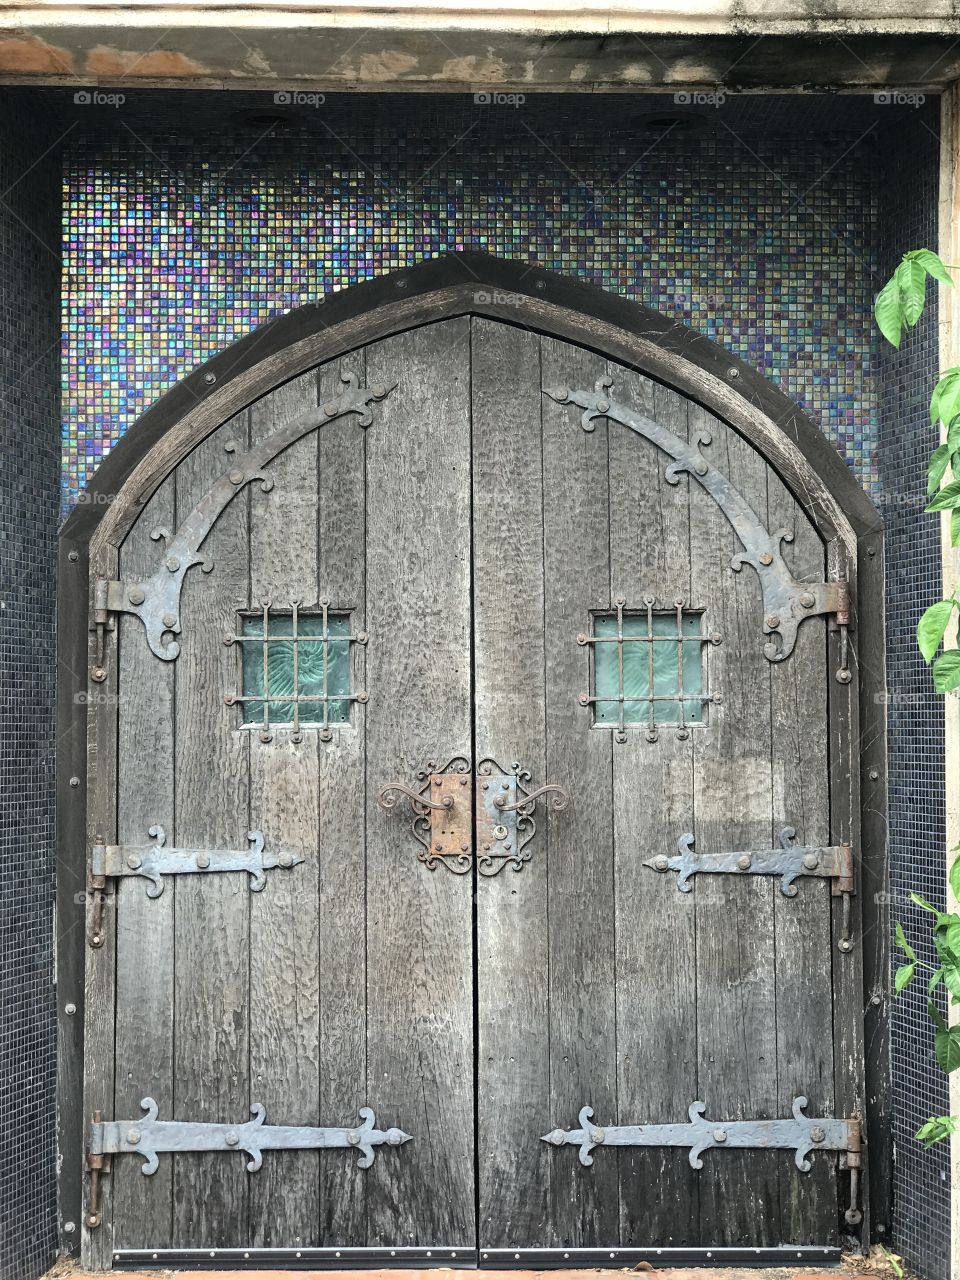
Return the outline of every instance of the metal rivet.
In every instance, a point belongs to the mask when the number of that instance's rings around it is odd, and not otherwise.
[[[881,996],[874,994],[870,1000],[870,1004],[875,1007],[880,1005],[882,1002]]]
[[[205,852],[198,852],[196,859],[196,863],[199,869],[207,869],[210,865],[210,856]]]
[[[169,572],[176,572],[180,566],[179,558],[171,556],[164,562]]]
[[[816,604],[815,596],[811,593],[805,592],[800,595],[800,603],[805,608],[811,608]]]
[[[212,385],[216,383],[217,379],[217,375],[213,372],[208,370],[203,374],[203,381],[208,385]]]
[[[69,780],[69,786],[72,788],[78,788],[80,785],[80,777],[73,775]]]
[[[717,1129],[713,1131],[713,1140],[718,1143],[723,1143],[727,1141],[727,1132],[723,1129]]]
[[[244,480],[244,471],[237,469],[230,471],[228,477],[231,483],[236,486],[241,485]]]
[[[764,552],[758,556],[760,563],[767,566],[773,563],[773,556],[768,552]]]
[[[162,623],[164,627],[171,628],[175,626],[177,622],[176,616],[169,613],[167,613],[162,616]]]
[[[848,939],[843,939],[838,943],[838,948],[841,952],[846,953],[851,952],[853,943]]]
[[[347,1140],[352,1145],[357,1145],[360,1140],[360,1134],[355,1130],[350,1130],[347,1134]]]
[[[136,1130],[129,1130],[126,1136],[126,1140],[129,1145],[136,1145],[140,1142],[141,1134]]]
[[[845,668],[838,670],[836,677],[838,682],[842,684],[849,684],[852,680],[852,674],[850,670]]]
[[[466,843],[461,843],[461,852],[467,852],[470,846]]]
[[[64,1007],[64,1013],[68,1016],[73,1016],[77,1013],[77,1008],[76,1004],[72,1002],[68,1002]]]
[[[76,1224],[72,1220],[64,1223],[63,1226],[63,1230],[65,1234],[73,1234],[76,1230]]]
[[[870,557],[874,557],[877,553],[876,547],[868,547],[867,553]]]
[[[777,628],[780,624],[780,619],[778,615],[770,614],[765,620],[768,627],[773,628]]]
[[[654,861],[655,868],[659,871],[666,871],[669,866],[669,859],[664,855],[658,855]]]
[[[745,853],[738,857],[736,865],[741,870],[748,870],[752,864],[752,857],[748,854]]]
[[[438,842],[434,845],[435,852],[439,853],[443,851],[443,847],[442,843]]]
[[[278,858],[279,867],[288,868],[293,865],[292,855],[287,852],[281,852]]]
[[[331,417],[336,415],[339,407],[336,402],[326,402],[323,407],[323,411],[326,416]]]
[[[738,368],[734,367],[730,367],[728,370],[728,376],[731,378],[737,378],[740,376],[740,372]]]
[[[382,398],[387,394],[386,387],[382,384],[375,384],[371,390],[373,396],[378,399]]]
[[[138,855],[132,854],[126,858],[127,865],[130,869],[135,870],[139,869],[142,865],[142,860]]]
[[[145,599],[145,593],[141,587],[133,587],[128,593],[128,602],[133,605],[139,605],[143,603]]]
[[[816,1126],[810,1130],[810,1138],[815,1143],[822,1143],[824,1140],[826,1135],[824,1130],[821,1126]]]
[[[605,1139],[605,1131],[601,1128],[593,1128],[590,1132],[590,1139],[593,1143],[602,1144]]]
[[[229,1146],[237,1146],[239,1143],[239,1136],[235,1131],[230,1131],[225,1136],[225,1143]]]
[[[467,777],[461,777],[459,780],[461,786],[466,786],[468,781]]]
[[[880,775],[879,770],[873,768],[868,771],[868,776],[871,780],[875,781],[879,779]]]
[[[605,399],[598,399],[596,406],[597,410],[601,413],[606,413],[610,407],[610,402]]]
[[[488,790],[489,788],[489,783],[487,782],[483,782],[482,785],[482,789],[484,790]]]
[[[803,856],[803,866],[807,869],[814,869],[819,865],[820,859],[818,853],[810,852]]]
[[[76,550],[72,550],[68,552],[68,560],[72,563],[76,563],[79,559],[79,554]],[[72,1228],[74,1224],[72,1223],[68,1225]],[[65,1225],[65,1230],[67,1229]]]

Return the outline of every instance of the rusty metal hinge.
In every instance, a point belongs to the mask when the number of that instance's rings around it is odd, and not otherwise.
[[[87,1211],[85,1215],[85,1225],[91,1230],[100,1227],[102,1220],[100,1208],[100,1179],[111,1171],[111,1155],[103,1151],[95,1139],[103,1124],[103,1112],[96,1109],[93,1114],[93,1122],[90,1128],[90,1144],[87,1149],[85,1165],[89,1180]]]

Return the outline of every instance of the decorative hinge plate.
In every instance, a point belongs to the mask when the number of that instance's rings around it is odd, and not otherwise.
[[[89,884],[94,897],[94,912],[89,938],[90,946],[103,946],[103,905],[107,879],[141,877],[148,881],[146,893],[149,898],[158,898],[163,892],[163,875],[245,872],[250,876],[249,887],[251,892],[261,892],[266,884],[265,872],[277,868],[289,869],[304,862],[302,854],[289,851],[264,853],[264,833],[256,831],[247,832],[250,849],[242,850],[165,847],[165,831],[157,824],[148,827],[148,834],[156,839],[154,844],[145,846],[111,845],[98,841],[90,847]]]
[[[705,1118],[706,1105],[698,1101],[690,1104],[688,1124],[594,1125],[592,1107],[584,1106],[579,1113],[579,1128],[567,1131],[556,1129],[544,1135],[542,1141],[554,1146],[572,1145],[579,1147],[579,1162],[587,1168],[593,1164],[593,1151],[598,1147],[670,1147],[689,1148],[690,1166],[699,1171],[703,1166],[701,1152],[716,1147],[736,1149],[793,1150],[796,1167],[804,1173],[812,1168],[808,1156],[817,1151],[843,1152],[846,1166],[851,1170],[851,1200],[845,1217],[850,1224],[860,1220],[857,1198],[861,1145],[860,1122],[856,1119],[809,1118],[803,1114],[807,1104],[807,1098],[799,1096],[794,1099],[791,1119],[710,1121]]]
[[[672,857],[662,854],[646,860],[645,865],[658,872],[677,872],[677,888],[683,892],[691,892],[691,879],[698,874],[781,875],[781,891],[788,897],[796,896],[798,890],[794,881],[802,875],[831,878],[833,894],[853,892],[852,850],[850,845],[824,846],[804,846],[796,844],[796,833],[793,827],[784,827],[780,834],[781,848],[723,852],[699,854],[695,852],[695,836],[690,833],[681,834],[678,841],[678,854]]]
[[[588,432],[594,431],[597,419],[603,418],[620,423],[657,447],[671,458],[663,473],[667,483],[676,484],[684,473],[706,490],[726,517],[744,549],[732,557],[731,566],[738,573],[746,563],[756,571],[762,588],[764,655],[772,662],[784,661],[794,651],[799,627],[807,618],[830,614],[841,633],[841,653],[837,679],[847,684],[851,677],[847,662],[847,630],[850,622],[849,591],[846,583],[837,581],[807,582],[796,580],[782,556],[781,543],[793,541],[794,533],[787,528],[769,532],[754,509],[729,478],[712,464],[700,449],[713,443],[709,432],[701,429],[690,442],[661,424],[611,397],[612,378],[606,374],[596,380],[593,390],[564,387],[544,388],[542,392],[558,403],[576,405],[581,411],[581,427]]]
[[[191,511],[174,534],[164,527],[153,530],[150,537],[164,544],[164,554],[154,574],[140,581],[97,580],[94,585],[93,602],[97,647],[91,678],[99,683],[106,679],[104,660],[104,637],[117,613],[127,613],[141,618],[150,649],[159,658],[170,662],[180,653],[180,597],[186,573],[197,564],[207,573],[215,566],[200,553],[200,547],[224,509],[245,486],[258,481],[263,492],[270,492],[274,482],[264,470],[272,460],[301,437],[331,421],[355,413],[360,426],[365,428],[372,423],[372,404],[385,398],[397,384],[363,387],[354,373],[341,376],[346,388],[340,396],[297,415],[277,431],[241,455],[235,443],[225,444],[225,451],[232,456],[232,463]]]
[[[159,1120],[157,1102],[148,1096],[140,1104],[146,1115],[138,1120],[104,1122],[97,1112],[89,1131],[88,1168],[101,1168],[104,1157],[122,1154],[138,1154],[145,1162],[140,1172],[148,1176],[157,1172],[160,1154],[174,1152],[244,1152],[249,1157],[246,1167],[251,1174],[261,1168],[263,1152],[268,1150],[353,1149],[360,1153],[359,1168],[368,1168],[373,1164],[376,1148],[382,1145],[399,1146],[411,1140],[411,1136],[398,1128],[378,1129],[374,1112],[369,1106],[359,1109],[360,1123],[352,1127],[269,1126],[264,1123],[266,1114],[263,1105],[255,1104],[251,1107],[252,1120],[239,1125]]]

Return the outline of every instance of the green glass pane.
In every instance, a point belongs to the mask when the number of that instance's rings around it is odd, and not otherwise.
[[[350,717],[350,704],[346,697],[338,698],[349,693],[349,641],[333,638],[350,634],[349,615],[328,615],[327,642],[309,640],[299,643],[298,674],[299,695],[324,695],[324,661],[329,667],[327,690],[329,723],[346,723]],[[293,721],[293,703],[283,698],[294,693],[294,643],[273,637],[292,636],[292,616],[288,614],[269,615],[269,720],[276,725]],[[263,645],[249,642],[243,644],[243,692],[245,696],[261,697],[265,694]],[[298,636],[323,636],[323,621],[320,615],[298,615]],[[323,704],[319,702],[300,702],[300,721],[304,724],[323,722]],[[263,636],[263,616],[243,618],[243,634],[247,636]],[[262,723],[264,719],[264,702],[245,703],[246,720],[251,723]]]
[[[666,638],[649,642],[628,639],[648,636],[647,614],[632,613],[623,616],[623,698],[650,699],[652,658],[653,694],[658,697],[674,697],[680,694],[680,669],[679,644],[672,638],[677,636],[676,613],[653,614],[652,635]],[[619,718],[619,702],[602,700],[620,697],[616,615],[602,615],[594,618],[594,636],[611,638],[594,646],[594,696],[601,700],[595,703],[595,723],[616,724]],[[683,643],[683,693],[695,695],[702,693],[702,659],[700,643]],[[650,722],[650,701],[625,701],[623,709],[625,724],[646,724]],[[654,722],[659,723],[677,723],[680,719],[680,699],[654,702]],[[698,697],[683,698],[684,718],[688,723],[702,721],[702,704]],[[682,635],[695,637],[700,635],[700,614],[688,613],[682,616]]]

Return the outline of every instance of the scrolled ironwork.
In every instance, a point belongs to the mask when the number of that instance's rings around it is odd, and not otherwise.
[[[826,614],[835,615],[844,634],[849,621],[847,587],[841,582],[803,582],[795,578],[783,558],[780,543],[792,540],[793,532],[783,529],[769,533],[755,511],[730,480],[707,460],[699,447],[711,444],[709,433],[699,432],[694,443],[688,442],[654,420],[615,400],[608,392],[614,380],[608,374],[597,379],[592,391],[565,387],[543,388],[543,393],[560,404],[573,404],[581,409],[580,424],[585,431],[594,431],[597,418],[614,420],[643,437],[674,459],[664,470],[668,483],[677,484],[681,475],[687,473],[709,493],[729,521],[744,549],[732,558],[731,567],[738,573],[746,563],[756,571],[761,585],[763,604],[762,632],[769,637],[763,648],[764,655],[770,662],[782,662],[794,651],[799,627],[806,618]],[[849,679],[844,659],[838,677],[843,683]]]

